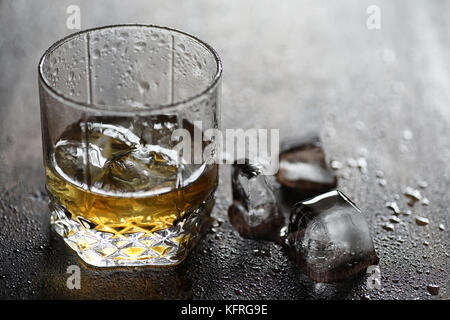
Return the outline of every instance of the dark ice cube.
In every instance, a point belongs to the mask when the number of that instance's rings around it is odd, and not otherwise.
[[[310,135],[305,137],[286,140],[281,144],[279,160],[279,170],[277,174],[278,181],[285,187],[283,191],[284,193],[283,198],[292,204],[296,202],[334,189],[337,185],[337,177],[328,165],[319,137],[315,135]]]
[[[376,254],[366,219],[356,205],[340,191],[335,190],[318,196],[309,200],[298,203],[292,209],[288,230],[287,238],[284,243],[287,247],[288,252],[295,258],[302,271],[317,282],[336,282],[364,272],[368,266],[377,264],[379,259]]]
[[[242,237],[253,239],[271,240],[276,241],[279,236],[279,231],[284,222],[284,217],[280,214],[274,194],[267,181],[265,176],[261,174],[261,167],[257,164],[251,164],[246,159],[244,164],[233,163],[232,174],[233,202],[228,211],[230,220],[232,224]]]

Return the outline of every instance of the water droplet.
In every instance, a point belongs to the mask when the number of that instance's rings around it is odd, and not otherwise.
[[[413,133],[409,130],[404,130],[403,133],[403,139],[406,140],[411,140],[413,137]]]
[[[394,215],[390,217],[389,220],[391,222],[395,223],[399,223],[402,221],[396,216]]]
[[[387,202],[386,205],[386,207],[394,211],[394,214],[398,215],[400,211],[400,210],[396,202]]]
[[[424,189],[428,186],[428,183],[425,181],[423,180],[418,183],[419,188]]]
[[[409,216],[413,213],[412,212],[411,210],[405,210],[407,211],[403,211],[402,214],[408,216]]]
[[[429,219],[428,219],[424,217],[416,216],[416,219],[415,220],[417,225],[423,226],[429,224]]]
[[[375,175],[376,177],[382,179],[380,178],[384,178],[384,174],[383,171],[379,170],[378,169],[375,173]]]
[[[140,41],[142,42],[136,42],[134,47],[137,51],[141,51],[145,49],[146,45],[146,42]]]
[[[338,161],[334,160],[332,161],[331,161],[330,165],[332,169],[337,170],[341,168],[342,168],[342,163]]]
[[[93,59],[98,59],[101,55],[100,50],[96,49],[93,51],[93,56],[92,54]]]
[[[391,223],[385,223],[384,225],[383,223],[383,227],[382,225],[383,229],[384,229],[388,231],[393,231],[394,229],[394,225]]]
[[[418,201],[422,199],[422,196],[419,190],[411,188],[412,187],[407,187],[403,193],[404,195],[410,199],[410,200],[408,203],[409,206],[414,206],[414,204]]]
[[[148,82],[143,80],[139,82],[139,89],[141,93],[142,93],[149,90],[150,86]]]

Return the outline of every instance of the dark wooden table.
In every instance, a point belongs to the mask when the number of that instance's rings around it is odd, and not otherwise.
[[[226,299],[230,298],[313,299],[450,299],[449,279],[450,95],[450,2],[446,1],[303,1],[73,1],[0,1],[0,277],[0,298],[167,298]],[[222,128],[280,128],[281,137],[300,135],[310,130],[320,130],[328,157],[344,164],[338,186],[366,212],[380,261],[382,290],[368,290],[363,277],[335,284],[316,284],[300,272],[275,244],[242,239],[230,226],[226,211],[231,199],[229,169],[223,166],[214,217],[224,221],[215,233],[211,232],[183,264],[173,270],[156,271],[148,269],[98,270],[86,267],[50,229],[43,174],[37,82],[37,63],[42,53],[51,43],[73,31],[66,29],[66,9],[69,4],[78,4],[81,8],[82,28],[108,24],[137,22],[170,26],[196,35],[216,48],[223,60]],[[402,210],[408,209],[403,191],[408,186],[417,188],[422,180],[429,184],[420,192],[429,199],[429,205],[415,204],[410,216],[400,215],[401,222],[390,232],[381,227],[392,213],[384,204],[395,199]],[[68,290],[66,267],[73,264],[81,267],[81,290]],[[381,30],[369,30],[366,25],[368,5],[378,5],[381,11]],[[367,160],[367,173],[347,164],[359,156]],[[439,296],[431,296],[426,289],[429,284],[440,285]],[[415,223],[415,215],[427,217],[431,223],[422,227]],[[383,171],[386,186],[380,186],[377,171]]]

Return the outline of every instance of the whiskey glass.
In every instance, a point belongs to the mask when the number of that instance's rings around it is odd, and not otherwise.
[[[171,266],[180,263],[208,229],[218,180],[218,166],[215,160],[216,140],[203,134],[206,130],[219,128],[219,102],[222,67],[217,53],[209,45],[189,34],[165,27],[132,24],[100,27],[75,33],[53,44],[44,54],[39,63],[39,86],[44,163],[46,176],[46,188],[49,195],[52,227],[79,256],[87,264],[99,267],[138,266],[148,265],[158,267]],[[175,134],[180,131],[192,136],[199,134],[201,143],[191,144],[191,150],[179,148],[184,136]]]

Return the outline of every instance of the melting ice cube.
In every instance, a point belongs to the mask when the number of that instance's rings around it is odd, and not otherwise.
[[[337,186],[337,178],[327,163],[325,154],[322,148],[320,138],[314,135],[298,139],[291,139],[284,142],[281,146],[279,169],[277,176],[278,181],[285,187],[285,198],[293,198],[296,202],[300,200],[332,190]]]
[[[317,282],[333,282],[342,280],[365,271],[368,266],[377,264],[378,260],[370,234],[368,224],[364,216],[354,203],[339,191],[335,190],[318,196],[309,200],[298,203],[292,209],[287,237],[285,241],[288,251],[296,260],[302,271]]]
[[[246,159],[244,164],[233,163],[232,179],[233,197],[234,201],[232,205],[229,209],[229,217],[232,224],[242,237],[254,239],[275,240],[278,238],[280,228],[284,222],[284,218],[279,212],[274,194],[267,181],[265,176],[261,174],[261,166],[257,164],[251,164]]]

